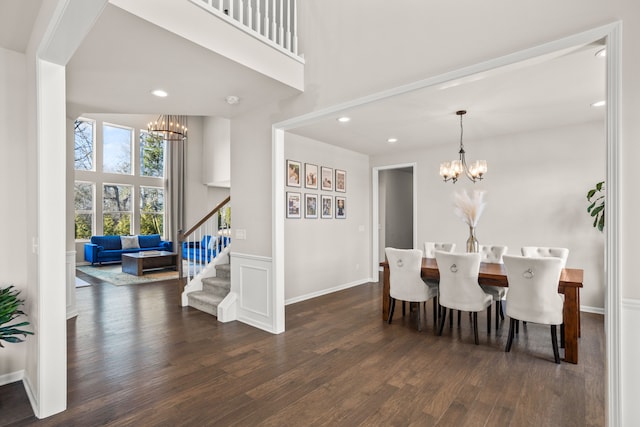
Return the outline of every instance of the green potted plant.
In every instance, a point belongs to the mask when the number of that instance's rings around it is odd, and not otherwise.
[[[587,212],[594,218],[593,226],[602,232],[605,224],[605,199],[604,180],[596,184],[595,188],[589,190],[586,197],[590,204],[587,208]]]
[[[16,290],[13,285],[6,287],[0,288],[0,347],[5,347],[1,344],[3,340],[10,343],[18,343],[25,340],[18,336],[34,335],[33,333],[19,328],[30,324],[26,321],[11,325],[5,325],[22,315],[26,314],[19,308],[24,304],[24,300],[18,298],[20,291]]]

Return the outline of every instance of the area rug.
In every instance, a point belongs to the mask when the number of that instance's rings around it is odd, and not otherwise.
[[[82,266],[77,266],[76,269],[91,276],[117,286],[138,284],[178,278],[178,272],[173,270],[159,270],[146,272],[141,276],[137,276],[122,272],[122,268],[121,264],[108,264],[110,265]]]

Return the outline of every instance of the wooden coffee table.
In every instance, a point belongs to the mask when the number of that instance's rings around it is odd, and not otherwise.
[[[145,270],[150,270],[168,268],[177,269],[177,253],[164,251],[139,251],[141,252],[127,253],[122,255],[122,271],[133,275],[142,276]]]

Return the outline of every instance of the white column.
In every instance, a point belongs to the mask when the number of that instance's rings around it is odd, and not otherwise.
[[[292,42],[291,36],[292,38],[291,29],[291,0],[287,0],[286,29],[286,37],[284,45],[285,48],[291,51]]]
[[[298,12],[297,9],[297,0],[293,0],[293,6],[294,4],[293,11],[293,42],[292,51],[296,56],[298,53],[298,43],[297,28],[298,30],[297,17]]]

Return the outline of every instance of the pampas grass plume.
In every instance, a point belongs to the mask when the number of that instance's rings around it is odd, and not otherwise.
[[[468,225],[472,227],[476,226],[481,215],[485,207],[484,196],[485,192],[480,190],[475,190],[470,194],[465,190],[464,190],[454,193],[454,213]]]

